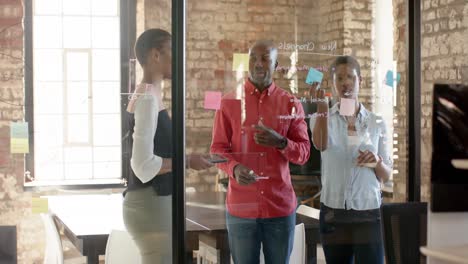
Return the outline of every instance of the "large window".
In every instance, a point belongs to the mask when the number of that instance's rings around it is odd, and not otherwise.
[[[120,0],[81,1],[75,0],[34,0],[31,7],[32,27],[31,39],[32,45],[32,75],[30,96],[33,98],[31,107],[33,127],[34,156],[25,185],[60,185],[79,184],[120,183],[122,175],[121,120],[121,84],[127,78],[122,78],[121,63],[121,38],[127,36],[121,33]]]

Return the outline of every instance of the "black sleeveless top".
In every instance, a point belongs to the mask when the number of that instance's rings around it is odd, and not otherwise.
[[[153,141],[154,145],[153,154],[163,158],[172,158],[172,123],[170,118],[166,109],[160,111],[158,115],[157,126]],[[153,179],[143,184],[138,177],[137,178],[131,166],[128,166],[128,184],[124,194],[129,191],[140,189],[151,185],[159,196],[166,196],[172,194],[172,172],[155,176]],[[129,150],[129,155],[127,155],[127,164],[130,165],[131,153],[132,151],[134,127],[135,123],[134,114],[127,112],[129,116],[129,132],[126,137],[126,145]]]

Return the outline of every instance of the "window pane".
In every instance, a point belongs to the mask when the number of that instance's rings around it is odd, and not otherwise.
[[[67,142],[70,143],[87,143],[90,141],[89,132],[89,120],[88,115],[68,115],[67,118]]]
[[[66,52],[66,77],[68,81],[85,81],[89,80],[89,54],[85,52]]]
[[[89,17],[64,17],[63,22],[64,20],[64,48],[90,48],[90,29],[91,23]]]
[[[90,0],[63,0],[63,13],[66,15],[89,15],[91,10],[90,5]],[[102,0],[98,0],[96,1],[100,1]]]
[[[121,176],[121,163],[119,162],[95,162],[94,165],[94,177],[97,178],[117,178]]]
[[[63,114],[63,87],[61,82],[36,82],[34,85],[34,106],[35,114]]]
[[[34,14],[37,15],[60,15],[62,10],[61,9],[61,0],[34,0]]]
[[[63,76],[62,59],[63,61],[62,54],[62,50],[34,50],[34,77],[35,81],[62,81]]]
[[[120,33],[119,24],[119,17],[98,17],[96,18],[92,18],[92,44],[93,48],[119,48],[120,44],[119,33]]]
[[[58,180],[63,178],[63,158],[62,147],[39,146],[38,147],[36,143],[35,154],[35,174],[36,180]]]
[[[90,162],[86,163],[82,163],[66,164],[65,169],[65,175],[66,179],[91,179],[93,175],[92,174],[92,164],[93,163]]]
[[[36,166],[35,167],[35,175],[34,175],[36,180],[60,180],[64,179],[64,169],[63,164],[54,162],[53,162],[42,165]]]
[[[121,126],[120,115],[116,114],[112,115],[94,115],[93,126],[94,129],[93,133],[94,141],[94,145],[105,146],[114,145],[120,145]]]
[[[65,161],[65,174],[67,179],[84,179],[92,177],[92,147],[64,147]]]
[[[68,164],[77,163],[84,163],[91,162],[92,160],[92,148],[90,147],[65,147],[64,149],[65,161],[68,166]]]
[[[93,158],[95,162],[121,161],[121,150],[120,146],[112,146],[110,147],[94,147],[93,150]]]
[[[92,72],[93,80],[106,81],[120,81],[120,55],[118,49],[113,49],[111,50],[93,50],[92,59],[93,57],[92,64]]]
[[[117,16],[118,14],[118,10],[119,0],[101,0],[97,1],[91,1],[92,7],[92,14],[94,15],[98,15]]]
[[[34,121],[34,129],[35,147],[40,149],[41,148],[45,148],[62,146],[63,142],[63,115],[36,115]]]
[[[33,31],[34,33],[34,48],[62,48],[62,18],[59,16],[35,16],[34,19]]]
[[[120,88],[119,83],[115,82],[111,83],[112,82],[93,82],[93,93],[92,97],[93,105],[93,113],[120,113]]]
[[[89,114],[89,90],[87,82],[69,82],[67,85],[67,114]]]

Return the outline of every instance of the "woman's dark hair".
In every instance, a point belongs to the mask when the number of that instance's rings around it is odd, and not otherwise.
[[[171,34],[164,30],[156,28],[152,29],[149,29],[143,32],[138,38],[135,45],[135,54],[138,61],[141,65],[145,65],[147,61],[147,56],[149,51],[154,48],[158,49],[162,49],[165,42],[171,40]]]
[[[341,56],[337,57],[330,67],[330,72],[332,76],[335,73],[336,69],[339,65],[346,64],[352,66],[356,71],[359,77],[360,76],[361,76],[360,64],[359,63],[354,57],[350,56]]]

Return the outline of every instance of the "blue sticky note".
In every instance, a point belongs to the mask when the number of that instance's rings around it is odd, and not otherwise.
[[[10,137],[13,138],[28,138],[28,123],[26,122],[11,122],[10,125]]]
[[[323,73],[311,67],[309,70],[306,80],[306,83],[310,85],[315,82],[321,83],[323,78]]]
[[[385,84],[389,86],[393,87],[393,83],[394,79],[393,76],[393,71],[389,70],[390,71],[387,71],[385,80]],[[401,78],[401,74],[399,73],[397,73],[396,84],[398,84]]]

